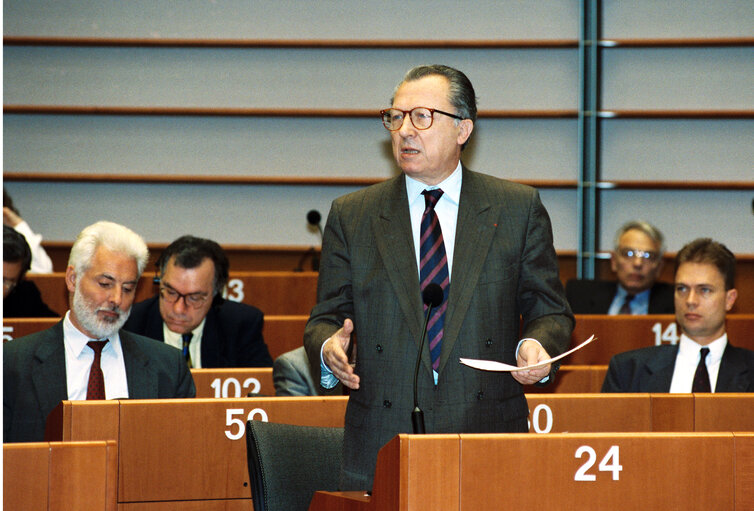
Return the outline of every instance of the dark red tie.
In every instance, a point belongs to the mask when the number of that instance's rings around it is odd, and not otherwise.
[[[422,191],[425,198],[425,210],[422,217],[420,240],[420,286],[422,290],[430,283],[437,283],[443,290],[443,302],[433,310],[428,323],[427,337],[429,344],[432,366],[436,372],[439,368],[441,349],[441,343],[444,332],[444,318],[449,290],[449,273],[443,236],[438,218],[434,208],[443,193],[440,189]]]
[[[705,347],[700,349],[700,360],[695,373],[692,388],[692,393],[711,392],[711,388],[710,379],[705,361],[710,349]]]
[[[94,351],[94,359],[90,371],[86,400],[105,400],[105,389],[103,373],[100,364],[102,351],[108,340],[103,341],[90,341],[86,344]]]

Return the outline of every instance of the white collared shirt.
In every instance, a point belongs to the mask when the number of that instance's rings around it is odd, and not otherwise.
[[[705,361],[710,379],[710,388],[714,393],[723,353],[727,344],[727,334],[724,334],[719,338],[704,347],[692,340],[684,334],[681,335],[673,376],[670,388],[670,393],[691,393],[692,389],[694,376],[700,359],[700,349],[706,347],[710,349]]]
[[[442,189],[443,193],[434,208],[441,227],[448,262],[449,280],[452,276],[452,269],[456,229],[462,181],[462,167],[460,161],[451,175],[437,185],[429,186],[406,175],[406,187],[409,206],[417,269],[420,273],[420,251],[421,219],[426,208],[424,195],[421,194],[425,190]]]
[[[77,329],[70,320],[70,310],[65,315],[63,324],[68,400],[86,400],[88,383],[91,366],[94,359],[94,351],[87,344],[92,339]],[[100,364],[104,378],[106,399],[129,398],[128,387],[123,352],[118,332],[108,338],[108,343],[103,347]]]
[[[201,342],[203,334],[203,330],[206,320],[206,316],[202,321],[192,332],[192,339],[189,345],[189,352],[193,368],[201,368]],[[183,347],[183,343],[182,334],[171,331],[163,321],[163,338],[166,344],[173,346],[182,351]]]

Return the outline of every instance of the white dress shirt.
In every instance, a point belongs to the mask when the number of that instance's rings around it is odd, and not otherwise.
[[[33,232],[26,221],[22,221],[13,228],[25,238],[30,248],[32,257],[29,273],[51,273],[53,270],[53,265],[49,256],[41,245],[42,240],[42,236]]]
[[[710,349],[705,361],[709,375],[711,392],[715,392],[717,378],[723,353],[727,344],[727,334],[723,334],[720,338],[705,346],[698,344],[682,333],[679,343],[679,347],[676,359],[674,371],[670,389],[670,393],[691,393],[694,377],[700,358],[700,349],[706,347]]]
[[[70,320],[70,310],[65,315],[63,324],[68,400],[86,400],[89,376],[94,357],[94,351],[87,345],[88,341],[105,339],[92,339],[77,329]],[[106,399],[129,398],[124,358],[119,335],[117,332],[108,338],[108,342],[102,350],[100,365],[104,376],[105,392]]]

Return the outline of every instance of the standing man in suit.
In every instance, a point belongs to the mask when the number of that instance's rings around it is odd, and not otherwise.
[[[411,432],[413,373],[425,315],[421,293],[430,282],[440,285],[443,295],[431,318],[419,376],[418,395],[428,433],[493,432],[526,432],[528,409],[522,386],[555,376],[551,366],[511,373],[482,372],[460,364],[459,357],[489,359],[525,366],[564,352],[569,343],[573,320],[560,283],[549,218],[535,189],[474,172],[462,165],[459,157],[473,130],[477,112],[474,88],[462,71],[435,64],[411,69],[395,90],[391,108],[382,111],[383,124],[390,131],[393,153],[403,175],[334,200],[326,223],[318,285],[318,301],[306,326],[304,341],[310,362],[322,366],[322,386],[329,387],[339,381],[351,389],[346,415],[341,489],[370,489],[378,450],[397,433]],[[352,368],[347,352],[356,343],[356,364]],[[523,319],[523,341],[518,335]]]
[[[129,315],[139,278],[148,258],[148,250],[142,238],[124,226],[102,221],[85,228],[73,244],[65,276],[70,307],[63,320],[47,330],[3,343],[4,442],[43,441],[47,416],[61,400],[105,399],[132,398],[139,399],[162,398],[187,398],[195,396],[195,385],[179,351],[144,337],[120,330]]]
[[[617,281],[584,280],[570,280],[566,285],[566,294],[573,312],[577,314],[633,314],[637,315],[652,314],[673,314],[673,285],[656,281],[663,267],[664,239],[662,233],[654,226],[644,221],[639,220],[626,223],[617,232],[613,251],[611,255],[611,268],[617,277]]]
[[[132,314],[123,329],[161,341],[181,349],[190,367],[198,368],[271,367],[272,360],[262,336],[263,315],[260,310],[249,305],[224,300],[222,294],[229,277],[229,264],[227,256],[219,244],[211,240],[185,235],[172,242],[161,255],[157,263],[157,272],[159,276],[159,292],[154,297],[134,305]]]
[[[737,297],[737,291],[734,287],[735,257],[724,245],[706,237],[693,241],[682,248],[676,256],[675,279],[675,308],[676,320],[682,333],[678,344],[648,347],[619,354],[612,358],[602,388],[602,392],[665,392],[678,393],[701,392],[754,392],[754,351],[732,346],[727,337],[725,326],[726,313],[731,310]]]

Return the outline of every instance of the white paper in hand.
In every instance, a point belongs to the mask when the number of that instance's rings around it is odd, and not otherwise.
[[[593,334],[585,341],[576,347],[556,357],[531,365],[524,367],[519,367],[495,361],[463,358],[459,359],[461,363],[470,367],[486,371],[507,372],[512,372],[532,369],[544,366],[561,359],[582,348],[591,342],[596,339]]]

